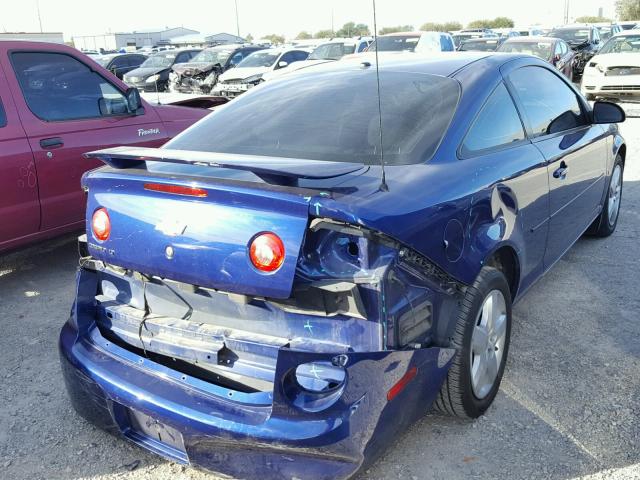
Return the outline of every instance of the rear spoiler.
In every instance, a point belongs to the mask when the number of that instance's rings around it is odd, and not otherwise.
[[[194,165],[250,171],[267,181],[281,177],[297,179],[327,179],[351,173],[366,168],[365,164],[317,160],[313,160],[218,153],[139,147],[117,147],[85,153],[85,158],[98,159],[113,168],[120,169],[145,167],[147,161]]]

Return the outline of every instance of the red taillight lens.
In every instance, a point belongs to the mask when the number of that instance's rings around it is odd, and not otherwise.
[[[109,216],[107,210],[104,208],[100,208],[94,212],[92,220],[92,229],[94,237],[100,241],[104,241],[108,239],[111,231],[111,225]]]
[[[275,233],[264,233],[255,237],[251,243],[249,249],[249,254],[252,264],[259,270],[266,272],[272,272],[280,268],[284,260],[285,254],[285,249],[282,240]]]
[[[200,198],[207,197],[207,192],[205,189],[187,186],[167,184],[147,183],[143,185],[145,190],[160,192],[178,195],[198,197]]]

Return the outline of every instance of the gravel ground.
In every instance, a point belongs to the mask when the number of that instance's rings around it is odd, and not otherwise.
[[[510,355],[501,391],[487,415],[475,422],[464,422],[429,414],[406,432],[372,468],[362,473],[358,480],[387,478],[430,479],[548,479],[569,480],[640,479],[640,304],[638,284],[640,277],[640,168],[637,162],[640,142],[640,119],[629,119],[622,128],[630,148],[625,175],[624,198],[617,232],[607,240],[581,239],[515,308]],[[73,300],[77,256],[73,239],[67,237],[0,258],[0,381],[0,479],[101,479],[215,480],[215,476],[168,462],[96,429],[75,415],[66,397],[58,365],[56,340]]]

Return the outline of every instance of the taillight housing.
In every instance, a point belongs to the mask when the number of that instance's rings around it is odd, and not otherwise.
[[[277,234],[271,232],[267,232],[256,235],[249,245],[249,257],[251,262],[255,268],[263,272],[273,272],[279,269],[284,262],[285,254],[285,248],[283,242]]]
[[[92,229],[93,235],[97,240],[101,241],[105,241],[109,238],[111,231],[111,227],[110,218],[108,212],[105,208],[98,208],[94,213],[92,219]]]

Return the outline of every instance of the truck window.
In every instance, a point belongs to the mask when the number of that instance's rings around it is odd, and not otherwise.
[[[102,76],[92,70],[84,63],[67,54],[40,52],[16,52],[11,55],[13,67],[27,105],[36,116],[45,121],[60,121],[93,118],[105,116],[128,114],[128,106],[125,96]]]
[[[6,126],[7,122],[5,111],[3,105],[1,101],[0,102],[0,128]]]

